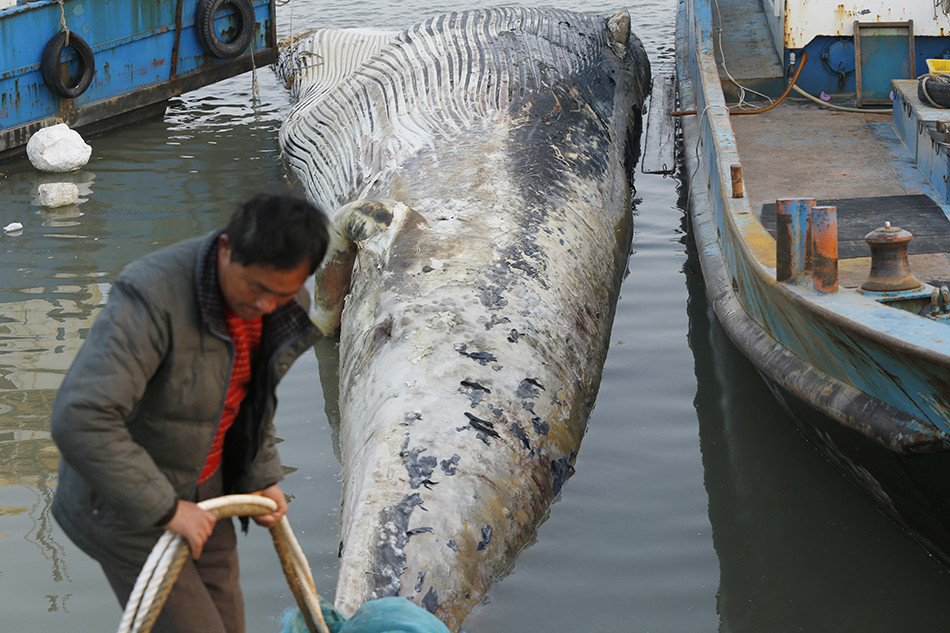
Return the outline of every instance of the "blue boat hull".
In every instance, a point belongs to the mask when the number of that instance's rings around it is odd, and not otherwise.
[[[777,282],[776,243],[764,227],[748,198],[730,188],[730,173],[749,153],[741,152],[724,98],[713,47],[709,0],[682,0],[678,17],[677,40],[677,71],[684,110],[695,109],[696,115],[682,117],[686,173],[690,179],[689,214],[711,304],[729,337],[751,362],[796,421],[801,431],[851,478],[875,499],[880,507],[945,563],[950,563],[950,505],[947,493],[950,461],[950,339],[947,324],[886,305],[854,289],[844,288],[830,294],[813,290],[810,284]],[[808,190],[818,183],[803,182],[798,185]],[[789,154],[789,164],[802,159]]]
[[[906,528],[910,536],[944,564],[950,566],[950,499],[945,492],[950,489],[950,454],[945,449],[908,455],[893,451],[852,428],[841,424],[825,412],[817,409],[809,402],[788,391],[777,381],[766,378],[766,383],[791,416],[800,432],[855,483],[871,496],[884,513]]]
[[[0,10],[0,135],[0,157],[19,153],[34,131],[59,122],[92,133],[162,110],[169,98],[273,62],[276,56],[275,0],[244,0],[236,4],[200,0],[152,1],[102,0],[64,0],[62,7],[54,0],[37,0]],[[64,22],[72,41],[60,49],[50,44],[63,30]],[[202,23],[200,12],[211,10]]]

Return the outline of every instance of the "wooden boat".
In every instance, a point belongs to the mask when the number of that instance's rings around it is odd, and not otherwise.
[[[879,506],[945,563],[950,563],[950,296],[950,235],[946,125],[950,111],[921,102],[918,80],[948,48],[945,11],[929,0],[823,3],[800,0],[680,0],[677,30],[677,71],[690,216],[710,300],[729,337],[752,362],[807,437],[875,499]],[[740,116],[734,101],[752,90],[776,96],[791,84],[790,97],[752,116]]]
[[[0,158],[20,153],[35,130],[61,122],[92,133],[163,111],[169,98],[275,61],[276,54],[275,0],[178,0],[174,2],[106,0],[92,4],[84,0],[0,0],[0,131]]]

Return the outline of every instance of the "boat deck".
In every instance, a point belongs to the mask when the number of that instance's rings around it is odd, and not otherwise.
[[[772,38],[760,0],[730,0],[715,3],[713,18],[714,25],[721,26],[714,34],[715,55],[720,74],[723,78],[723,91],[729,101],[739,100],[740,95],[739,84],[746,90],[751,90],[764,94],[780,94],[784,87],[782,63],[772,42]],[[747,94],[746,99],[755,99],[754,95]],[[736,83],[729,81],[730,76]]]
[[[768,229],[774,230],[774,207],[776,199],[788,197],[812,197],[838,208],[839,240],[839,278],[842,285],[848,287],[858,286],[865,281],[870,270],[869,250],[862,237],[886,221],[908,230],[915,236],[909,248],[911,268],[921,280],[938,285],[950,283],[950,225],[945,208],[933,201],[933,190],[896,135],[891,115],[831,111],[808,101],[790,99],[764,114],[731,117],[739,148],[746,194]],[[788,161],[787,156],[799,156],[800,160]]]
[[[774,200],[789,197],[811,197],[838,208],[839,246],[839,283],[852,288],[864,282],[870,269],[869,250],[862,237],[887,221],[914,234],[909,250],[912,269],[921,280],[942,285],[950,282],[950,205],[940,201],[929,179],[918,168],[914,158],[899,138],[891,113],[865,113],[837,111],[816,104],[793,93],[777,107],[762,114],[731,116],[731,121],[738,145],[746,196],[769,230],[774,231]],[[731,0],[715,3],[712,16],[716,59],[724,93],[732,105],[741,93],[736,84],[776,97],[784,90],[783,72],[760,0]],[[896,89],[921,119],[950,121],[950,112],[922,106],[916,96],[916,81],[903,83]],[[746,92],[746,101],[760,98]]]
[[[891,113],[864,113],[835,111],[793,95],[767,113],[732,116],[731,121],[738,144],[746,196],[769,230],[774,230],[774,203],[780,197],[815,197],[822,203],[838,207],[839,243],[839,282],[848,288],[861,285],[870,271],[869,251],[862,236],[888,222],[910,231],[914,236],[909,249],[912,269],[921,280],[942,285],[950,282],[950,206],[938,202],[933,188],[897,135]],[[718,66],[726,99],[736,100],[737,84],[779,96],[782,68],[769,38],[767,25],[758,0],[735,0],[721,4],[714,20],[724,26],[714,39]],[[907,87],[907,100],[916,102],[916,95]]]
[[[830,111],[808,101],[788,99],[777,107],[762,114],[731,117],[732,125],[740,148],[746,191],[753,209],[760,210],[764,204],[774,203],[777,198],[809,196],[826,199],[923,194],[925,182],[913,183],[902,177],[903,165],[895,159],[895,149],[887,140],[899,145],[896,135],[888,130],[891,125],[891,114],[865,114]],[[787,156],[796,156],[799,160],[789,161]]]

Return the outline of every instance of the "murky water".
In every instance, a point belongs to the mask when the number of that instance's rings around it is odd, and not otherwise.
[[[598,401],[572,477],[531,545],[464,624],[471,633],[569,630],[598,632],[933,631],[950,624],[948,575],[890,523],[799,437],[748,364],[734,351],[709,315],[696,263],[689,258],[678,179],[637,174],[636,235]],[[84,196],[76,206],[49,212],[31,204],[38,182],[63,179],[39,174],[24,160],[0,163],[0,226],[18,219],[26,227],[21,235],[0,239],[0,631],[107,631],[116,628],[120,611],[97,566],[68,541],[48,514],[59,456],[48,434],[48,417],[55,390],[105,297],[112,277],[128,262],[158,247],[217,227],[227,218],[232,204],[257,190],[286,187],[275,136],[289,100],[268,69],[258,71],[261,101],[252,99],[250,73],[173,101],[165,117],[90,139],[94,149],[90,165],[67,178],[81,186]],[[319,592],[333,596],[341,482],[317,372],[334,370],[333,346],[323,344],[296,364],[281,386],[278,424],[283,461],[292,469],[283,487],[294,497],[289,517],[315,572]],[[317,26],[404,26],[434,13],[471,6],[460,2],[379,1],[360,3],[294,0],[280,7],[280,34]],[[265,531],[255,528],[240,544],[250,632],[276,631],[282,610],[293,604]],[[639,0],[628,5],[637,32],[648,48],[656,72],[671,72],[675,0]],[[610,14],[622,6],[597,0],[584,9]],[[572,2],[544,3],[571,9]]]

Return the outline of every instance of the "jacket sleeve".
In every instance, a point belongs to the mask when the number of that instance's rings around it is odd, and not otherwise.
[[[142,528],[156,526],[178,500],[174,488],[145,450],[134,441],[126,422],[140,400],[150,379],[162,362],[169,342],[169,323],[158,307],[152,305],[131,285],[119,278],[110,291],[109,298],[67,374],[54,402],[51,423],[51,432],[64,460],[83,477],[100,502],[119,514],[128,525]]]

